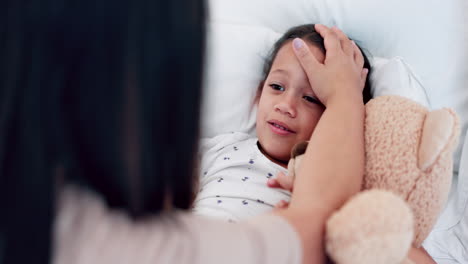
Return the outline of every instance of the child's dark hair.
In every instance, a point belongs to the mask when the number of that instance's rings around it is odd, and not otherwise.
[[[264,82],[267,78],[277,54],[281,47],[289,41],[291,41],[295,38],[300,38],[318,47],[325,54],[326,52],[324,44],[324,40],[322,36],[315,30],[314,24],[307,24],[303,25],[297,26],[288,30],[281,38],[277,40],[269,54],[264,64],[262,81],[259,86],[258,91],[258,96],[260,95]],[[363,91],[363,100],[366,104],[372,97],[371,93],[370,86],[369,78],[371,74],[371,67],[368,59],[362,49],[358,46],[361,51],[363,55],[364,61],[364,65],[363,67],[369,70]]]

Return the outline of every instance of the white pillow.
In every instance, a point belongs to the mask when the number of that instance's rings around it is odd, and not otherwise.
[[[399,56],[389,59],[387,59],[376,57],[371,60],[372,72],[370,77],[371,87],[371,92],[374,98],[379,96],[388,95],[397,95],[409,98],[430,109],[431,107],[427,94],[427,93],[418,77],[407,63]]]
[[[452,187],[447,205],[438,220],[434,228],[424,243],[424,247],[434,259],[438,263],[468,263],[467,249],[468,239],[468,131],[465,136],[464,145],[462,152],[461,161],[458,176],[454,178],[454,183]]]
[[[208,24],[208,44],[207,69],[205,79],[205,91],[202,115],[202,137],[212,137],[226,132],[236,131],[254,134],[255,130],[256,108],[253,104],[257,88],[261,80],[264,61],[275,41],[280,38],[281,34],[264,27],[256,27],[220,22]],[[376,96],[394,94],[407,97],[429,107],[426,93],[418,78],[408,65],[400,56],[390,59],[369,57],[373,70],[371,77],[372,92]]]

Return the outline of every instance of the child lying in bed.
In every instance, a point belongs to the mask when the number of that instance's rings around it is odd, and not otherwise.
[[[216,217],[233,222],[272,210],[276,206],[287,206],[291,194],[283,189],[291,190],[292,182],[285,176],[273,179],[276,174],[285,173],[291,149],[299,141],[310,140],[309,147],[303,159],[301,168],[308,173],[313,170],[306,162],[320,155],[327,164],[320,168],[315,168],[317,174],[331,174],[326,169],[332,165],[341,168],[342,163],[347,163],[346,175],[340,175],[326,184],[339,184],[340,177],[353,177],[357,181],[351,186],[346,186],[345,190],[360,189],[359,175],[364,173],[363,110],[363,104],[370,100],[370,88],[367,76],[370,70],[369,62],[357,45],[351,41],[337,28],[330,30],[322,26],[317,27],[319,33],[315,31],[314,25],[305,25],[292,28],[276,42],[264,69],[264,79],[259,86],[256,101],[258,108],[256,124],[257,138],[241,133],[232,133],[223,135],[201,142],[201,151],[202,155],[199,192],[195,200],[194,211],[201,215]],[[411,248],[407,256],[415,263],[435,263],[423,248]],[[303,193],[320,192],[325,201],[329,195],[340,196],[336,193],[332,194],[316,189],[312,190],[304,189],[298,179],[294,191]],[[338,96],[331,96],[330,92],[340,90],[336,87],[348,89],[339,91],[349,96],[336,101],[328,100]],[[324,131],[341,132],[339,122],[350,129],[336,137],[328,137]],[[334,62],[324,64],[334,67],[331,71],[321,71],[321,64],[325,59]],[[341,142],[330,142],[330,138],[344,138]],[[332,152],[333,148],[347,149],[348,151]],[[269,188],[267,185],[281,187],[277,189]],[[340,45],[331,39],[340,39]],[[326,75],[315,78],[316,73]],[[326,34],[336,34],[330,39]],[[301,177],[302,182],[307,181],[307,177]],[[305,53],[304,44],[310,50]],[[310,145],[321,146],[315,149]],[[340,114],[347,115],[344,120]],[[339,85],[349,84],[346,88]],[[325,35],[325,42],[320,35]],[[311,60],[312,54],[315,60]]]
[[[325,109],[325,105],[315,92],[307,75],[293,51],[293,39],[300,38],[305,42],[314,56],[320,63],[324,63],[326,43],[320,34],[315,30],[314,25],[302,25],[291,29],[287,32],[275,43],[271,53],[265,64],[263,80],[258,88],[256,102],[258,109],[256,123],[256,130],[258,138],[242,133],[235,132],[218,136],[201,142],[201,154],[200,189],[195,201],[194,212],[198,214],[220,218],[233,222],[269,211],[281,201],[289,201],[290,193],[284,190],[267,187],[267,181],[281,172],[286,173],[286,167],[290,157],[290,152],[293,146],[300,141],[309,140],[321,116]],[[369,61],[354,42],[350,42],[348,48],[354,58],[355,67],[361,69],[358,73],[361,82],[362,100],[358,104],[366,103],[371,98],[369,83],[365,77],[370,70]],[[334,31],[344,36],[342,32],[335,28]],[[343,78],[343,76],[334,76],[334,78]]]

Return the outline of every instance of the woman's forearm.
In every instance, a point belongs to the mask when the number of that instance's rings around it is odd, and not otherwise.
[[[285,218],[296,231],[300,239],[302,246],[302,264],[324,264],[326,260],[325,249],[324,245],[325,223],[327,218],[323,217],[326,213],[320,213],[319,209],[312,212],[308,210],[300,210],[288,208],[289,209],[275,211],[275,213]]]
[[[301,205],[293,202],[296,198],[301,197],[301,201],[330,211],[337,209],[352,195],[360,190],[365,167],[364,138],[364,127],[365,109],[360,96],[341,96],[330,102],[313,133],[295,182],[291,206]]]
[[[297,175],[291,202],[288,209],[280,213],[297,229],[302,241],[304,254],[304,263],[324,263],[326,259],[324,247],[325,222],[333,211],[342,205],[344,201],[360,190],[364,168],[364,107],[358,95],[356,99],[344,97],[330,103],[319,122],[311,139]]]

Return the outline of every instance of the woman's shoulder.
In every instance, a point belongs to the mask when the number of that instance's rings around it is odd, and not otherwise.
[[[94,262],[99,263],[173,263],[176,258],[178,263],[256,263],[257,259],[272,260],[262,262],[289,263],[300,263],[301,253],[301,248],[297,234],[286,220],[278,216],[272,215],[266,215],[238,225],[207,218],[176,210],[168,213],[163,213],[138,221],[131,220],[125,213],[117,210],[110,210],[99,195],[78,186],[66,186],[60,195],[58,210],[54,228],[54,263],[69,263],[73,264]],[[283,248],[279,252],[276,248]]]

